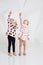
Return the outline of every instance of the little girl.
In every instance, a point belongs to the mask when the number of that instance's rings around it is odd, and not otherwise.
[[[6,33],[8,40],[8,55],[12,55],[10,53],[11,45],[12,43],[13,55],[15,55],[16,57],[15,50],[15,37],[16,33],[17,23],[13,18],[10,18],[12,14],[12,12],[10,10],[8,17],[7,22],[8,20],[8,29]]]
[[[20,22],[21,26],[19,36],[18,36],[20,44],[19,45],[19,54],[21,57],[22,48],[22,44],[23,42],[24,50],[23,55],[26,55],[26,40],[29,39],[29,34],[28,27],[29,21],[28,20],[24,20],[22,23],[21,14],[20,12],[19,14]]]

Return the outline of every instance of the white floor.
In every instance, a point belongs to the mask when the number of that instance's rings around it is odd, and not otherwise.
[[[34,42],[29,41],[29,43],[27,43],[27,55],[25,56],[21,55],[23,56],[18,56],[18,51],[17,53],[18,49],[16,49],[17,56],[13,56],[12,54],[12,56],[8,56],[7,51],[7,43],[0,43],[0,59],[0,65],[43,65],[43,44],[39,43],[38,40]],[[3,41],[5,41],[4,38]],[[3,40],[0,41],[1,42]],[[16,44],[17,44],[17,43],[16,42]]]

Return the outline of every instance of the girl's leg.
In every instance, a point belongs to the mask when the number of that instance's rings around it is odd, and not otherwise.
[[[11,39],[9,35],[8,37],[8,54],[10,54],[11,44]]]
[[[13,55],[15,55],[16,57],[15,50],[15,38],[12,38],[12,43]]]
[[[22,41],[23,40],[19,39],[19,44],[20,42],[19,47],[19,55],[21,55],[22,49]]]
[[[13,54],[15,51],[15,38],[12,38],[12,44]]]
[[[24,52],[23,54],[26,55],[26,42],[27,41],[23,40]]]

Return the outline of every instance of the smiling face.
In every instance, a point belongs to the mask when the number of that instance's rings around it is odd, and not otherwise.
[[[23,24],[28,25],[29,23],[29,21],[28,20],[24,20],[23,23]]]

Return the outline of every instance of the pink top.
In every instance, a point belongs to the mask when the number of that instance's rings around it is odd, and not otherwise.
[[[28,39],[29,38],[29,34],[28,25],[26,25],[22,23],[22,19],[20,17],[20,25],[21,25],[19,37],[20,38],[24,40]]]

